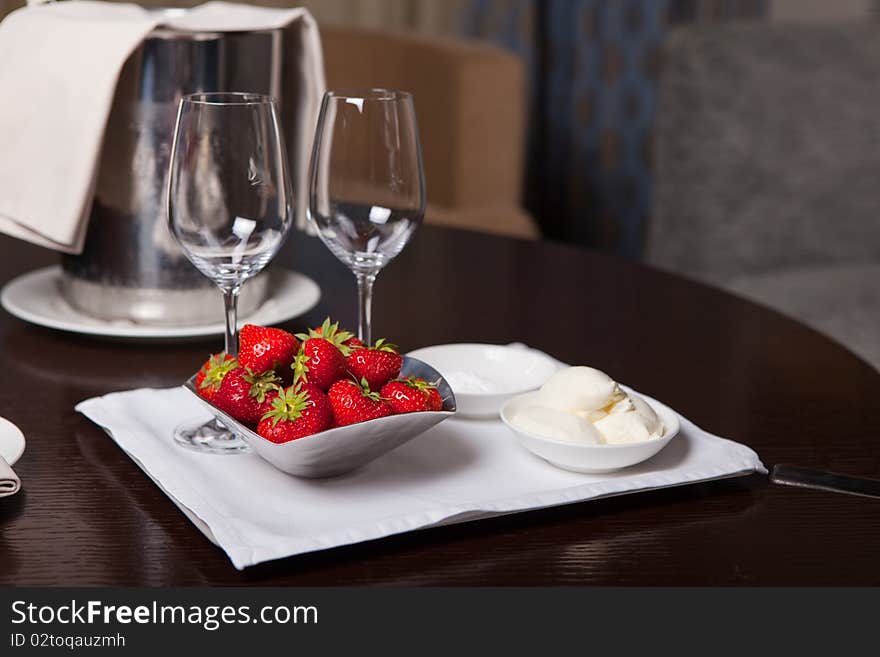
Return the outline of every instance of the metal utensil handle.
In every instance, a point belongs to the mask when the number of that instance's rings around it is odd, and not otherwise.
[[[769,481],[776,484],[808,488],[876,498],[880,498],[880,480],[853,476],[801,467],[787,464],[774,465]]]

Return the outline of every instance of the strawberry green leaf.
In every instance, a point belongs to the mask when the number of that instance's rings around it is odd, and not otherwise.
[[[296,421],[301,417],[304,410],[309,407],[312,403],[307,392],[292,388],[280,391],[278,396],[272,401],[272,409],[263,415],[262,419],[272,418],[273,427],[277,425],[279,421]]]
[[[309,357],[302,351],[297,353],[291,366],[291,368],[294,372],[293,382],[296,384],[303,382],[308,382],[308,378],[309,366],[308,368]]]
[[[207,369],[204,379],[199,388],[219,388],[226,374],[239,366],[237,359],[233,358],[227,358],[225,351],[210,357]]]
[[[381,338],[373,345],[372,349],[382,351],[396,353],[398,352],[399,348],[398,346],[394,344],[389,342],[383,338]]]

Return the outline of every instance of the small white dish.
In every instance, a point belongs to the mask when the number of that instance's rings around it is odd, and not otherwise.
[[[108,321],[88,316],[71,307],[61,295],[59,283],[61,268],[57,265],[40,269],[21,275],[5,285],[0,293],[0,303],[7,312],[30,323],[62,331],[119,339],[160,340],[192,338],[222,335],[225,331],[219,290],[218,294],[218,322],[186,326],[157,327],[126,321]],[[281,269],[274,269],[270,295],[259,308],[249,315],[240,317],[240,321],[264,325],[274,325],[306,313],[318,303],[321,295],[320,289],[314,281],[300,273]]]
[[[25,440],[24,436],[18,427],[7,419],[0,417],[0,456],[11,466],[17,462],[25,450]]]
[[[538,388],[560,368],[560,364],[542,352],[523,346],[510,346],[464,343],[432,346],[411,351],[408,355],[429,364],[442,374],[454,392],[460,417],[482,418],[497,417],[502,405],[512,397]]]
[[[582,473],[606,473],[635,465],[652,457],[664,448],[679,433],[680,425],[678,416],[672,409],[653,399],[637,393],[652,407],[659,417],[664,427],[664,432],[662,437],[634,443],[593,445],[569,443],[548,438],[524,431],[512,425],[510,420],[514,417],[517,411],[533,402],[537,393],[533,392],[510,399],[501,409],[501,419],[524,448],[555,466],[567,470]]]
[[[405,355],[401,369],[401,377],[414,376],[436,382],[443,402],[442,410],[434,412],[419,412],[399,414],[335,428],[280,444],[269,441],[199,396],[195,384],[195,374],[183,386],[210,410],[221,423],[245,441],[254,452],[280,470],[292,475],[308,478],[320,478],[341,475],[361,467],[416,437],[456,413],[456,397],[438,372],[429,365]]]

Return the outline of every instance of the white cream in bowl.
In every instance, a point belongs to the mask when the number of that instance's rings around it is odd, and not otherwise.
[[[609,472],[644,461],[663,449],[679,431],[679,419],[674,411],[654,400],[648,401],[636,393],[621,386],[601,371],[587,367],[574,367],[561,370],[549,379],[539,390],[514,397],[506,402],[501,409],[501,418],[523,447],[558,467],[578,472],[591,473]]]
[[[659,438],[663,432],[663,426],[655,411],[639,395],[624,392],[618,384],[605,373],[591,367],[579,366],[560,370],[543,384],[529,405],[521,408],[509,418],[513,426],[532,434],[565,442],[589,444],[614,444],[638,442]]]

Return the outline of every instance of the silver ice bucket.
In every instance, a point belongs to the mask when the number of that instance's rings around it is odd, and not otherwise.
[[[104,320],[125,320],[154,325],[181,325],[223,321],[221,294],[185,257],[166,228],[164,198],[171,143],[179,100],[186,93],[204,91],[246,91],[270,94],[280,99],[291,164],[295,166],[295,116],[296,98],[291,96],[301,92],[294,81],[282,80],[282,39],[287,36],[283,30],[228,32],[182,32],[164,28],[154,30],[124,65],[108,121],[85,246],[81,254],[63,256],[61,287],[65,299],[79,311]],[[239,306],[243,315],[255,309],[267,297],[267,277],[257,276],[245,286]]]

